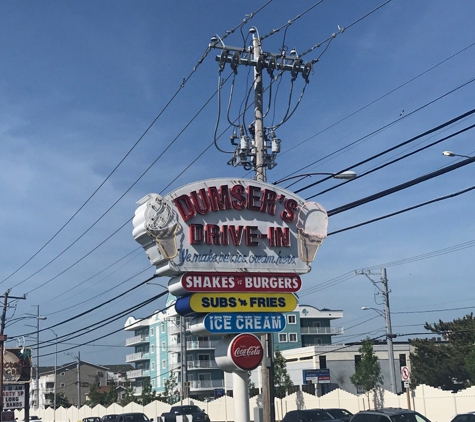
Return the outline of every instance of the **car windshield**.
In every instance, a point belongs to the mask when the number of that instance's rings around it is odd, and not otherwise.
[[[343,416],[343,417],[352,416],[352,414],[348,411],[344,409],[327,409],[326,411],[336,418]]]
[[[185,414],[189,414],[193,413],[202,412],[202,410],[197,406],[183,406],[183,408],[182,408]]]
[[[292,411],[286,414],[283,422],[310,422],[331,420],[334,418],[327,412],[322,410],[312,409],[305,409],[307,410]]]
[[[428,419],[421,415],[417,413],[404,413],[406,414],[395,415],[391,416],[391,421],[394,422],[430,422]]]
[[[143,414],[138,413],[136,414],[132,414],[124,415],[124,421],[127,422],[134,422],[149,421],[149,420],[147,416]]]

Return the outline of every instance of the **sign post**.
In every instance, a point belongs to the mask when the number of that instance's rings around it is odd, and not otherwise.
[[[409,410],[411,410],[410,395],[410,372],[408,367],[407,366],[403,366],[402,368],[401,366],[401,378],[404,382],[404,386],[406,390],[407,400],[407,405]]]

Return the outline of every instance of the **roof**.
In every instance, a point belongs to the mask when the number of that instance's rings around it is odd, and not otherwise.
[[[110,372],[117,373],[124,373],[131,370],[135,369],[133,365],[129,364],[112,364],[110,365],[104,364],[103,367],[108,368],[106,369]]]
[[[358,413],[382,413],[389,416],[406,413],[415,413],[415,411],[401,408],[380,408],[382,409],[365,410]]]

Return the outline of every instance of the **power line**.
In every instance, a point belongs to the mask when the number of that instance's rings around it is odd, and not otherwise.
[[[386,97],[419,78],[429,72],[451,59],[455,57],[475,45],[475,43],[471,43],[471,44],[458,51],[452,55],[441,61],[400,85],[372,101],[341,119],[315,134],[301,142],[282,152],[281,156],[309,141],[315,137],[323,133],[346,120]],[[341,150],[338,150],[333,153],[303,168],[306,168],[334,154]],[[287,175],[290,176],[296,172],[294,172]]]
[[[204,53],[193,68],[187,77],[183,79],[179,87],[141,135],[124,156],[81,206],[73,214],[54,234],[50,239],[18,268],[7,276],[7,277],[0,281],[1,284],[9,279],[29,263],[57,237],[82,210],[104,185],[122,164],[150,130],[185,86],[188,81],[194,74],[212,49],[208,46]],[[245,17],[241,23],[231,30],[227,30],[225,34],[220,39],[224,39],[231,34],[244,25],[258,13],[262,10],[274,0],[269,0],[256,10]],[[92,225],[84,234],[96,224],[112,207],[111,207]],[[79,237],[73,244],[80,239]],[[115,206],[118,201],[112,205]]]
[[[361,223],[328,233],[328,236],[336,234],[356,228],[378,221],[397,215],[416,209],[420,208],[427,205],[447,199],[453,198],[460,195],[471,191],[475,189],[475,185],[465,189],[454,193],[415,205],[395,212],[366,221]]]

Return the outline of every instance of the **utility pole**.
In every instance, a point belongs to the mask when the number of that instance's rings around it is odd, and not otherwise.
[[[81,363],[80,356],[80,351],[78,351],[77,362],[77,388],[78,410],[81,406],[81,386],[80,367]]]
[[[382,268],[380,274],[381,278],[380,282],[374,281],[369,275],[374,274],[370,271],[356,271],[356,274],[365,275],[381,293],[383,298],[384,310],[383,315],[385,319],[386,331],[386,338],[388,351],[389,373],[390,377],[391,391],[397,395],[397,389],[396,383],[395,368],[393,344],[393,340],[396,336],[392,332],[391,318],[390,314],[388,282],[385,268]],[[382,288],[379,285],[381,282]]]
[[[3,393],[4,383],[4,345],[7,337],[4,333],[6,319],[6,315],[8,304],[8,299],[26,299],[26,296],[18,297],[9,296],[10,289],[4,293],[3,297],[4,299],[2,312],[0,320],[0,422],[4,421],[3,420],[3,413],[4,397]],[[25,403],[25,407],[29,407],[29,404]]]
[[[187,396],[188,387],[186,376],[187,378],[187,370],[186,366],[187,362],[186,357],[186,321],[184,316],[180,316],[180,344],[181,366],[181,405],[183,405],[183,401]]]
[[[248,130],[254,138],[250,143],[242,125],[240,137],[235,134],[231,137],[231,143],[236,146],[233,158],[227,163],[235,166],[242,165],[245,170],[255,170],[254,180],[266,182],[266,168],[272,169],[276,164],[275,159],[280,150],[280,139],[276,138],[274,131],[270,129],[268,138],[264,124],[263,97],[263,87],[262,74],[265,68],[272,79],[274,79],[273,72],[276,70],[282,73],[290,71],[294,81],[300,72],[306,82],[313,65],[309,62],[304,64],[301,58],[292,50],[291,55],[287,56],[285,51],[277,53],[263,52],[261,44],[261,40],[256,28],[252,27],[249,31],[253,36],[252,47],[247,48],[226,46],[216,36],[211,39],[210,48],[222,49],[221,54],[216,57],[220,67],[220,73],[224,68],[226,63],[230,63],[232,70],[236,73],[239,65],[254,66],[254,122]],[[275,422],[274,366],[274,338],[272,333],[260,336],[264,352],[264,361],[261,366],[262,370],[262,386],[263,422]],[[239,138],[239,143],[234,141]]]

